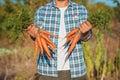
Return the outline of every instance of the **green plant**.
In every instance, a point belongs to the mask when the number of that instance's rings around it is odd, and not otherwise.
[[[109,27],[111,16],[110,18],[110,14],[105,11],[94,11],[96,12],[92,13],[89,19],[89,20],[93,26],[93,28],[94,28],[101,30],[105,30],[103,29],[110,31],[110,27]]]
[[[93,35],[95,36],[93,36],[95,39],[95,51],[92,55],[91,52],[92,53],[89,47],[88,46],[90,45],[86,44],[83,47],[85,55],[85,59],[87,64],[87,68],[88,74],[87,72],[89,80],[98,79],[104,79],[106,75],[108,68],[107,70],[108,66],[107,68],[107,63],[111,61],[107,61],[107,59],[106,48],[104,48],[103,39],[104,41],[104,36],[103,31],[109,31],[107,32],[111,33],[111,29],[109,25],[110,25],[111,20],[111,16],[109,12],[108,13],[107,9],[98,10],[94,9],[96,10],[92,12],[91,15],[88,20],[89,20],[92,25],[94,29]],[[112,61],[109,66],[109,68],[111,68],[110,66],[110,65],[114,63]],[[94,78],[91,77],[91,73],[93,77],[94,75]],[[86,53],[90,53],[91,54],[88,54]],[[110,69],[111,72],[112,69]],[[87,50],[88,49],[90,50]]]
[[[92,78],[90,77],[94,77],[94,59],[92,58],[94,58],[92,50],[88,42],[86,42],[82,44],[83,48],[84,55],[85,59],[85,62],[87,66],[87,75],[89,80]]]
[[[3,22],[4,29],[3,27],[4,31],[6,31],[7,34],[9,39],[12,41],[10,42],[14,42],[17,38],[18,39],[21,33],[25,33],[24,32],[28,25],[32,23],[33,22],[33,18],[31,17],[33,17],[33,13],[30,11],[29,7],[25,6],[23,6],[23,7],[19,9],[16,13],[17,14],[10,15],[7,19],[6,17],[4,24]]]

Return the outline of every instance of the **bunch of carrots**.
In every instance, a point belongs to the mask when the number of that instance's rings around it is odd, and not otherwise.
[[[50,40],[49,36],[51,36],[57,38],[57,36],[55,36],[55,35],[48,32],[44,30],[40,29],[38,32],[37,36],[34,42],[34,46],[35,50],[34,53],[34,57],[36,57],[39,50],[40,52],[40,54],[43,55],[45,51],[46,53],[46,55],[49,60],[51,57],[50,48],[54,53],[54,51],[56,47],[56,45]]]
[[[70,46],[67,52],[68,52],[68,55],[70,55],[70,54],[73,50],[79,40],[81,36],[80,33],[81,33],[79,29],[80,28],[76,28],[74,29],[65,36],[66,39],[67,37],[67,40],[65,44],[65,46],[68,45],[66,46]]]
[[[54,53],[54,51],[56,47],[56,45],[50,40],[49,36],[51,36],[57,38],[58,38],[56,35],[52,34],[51,33],[41,29],[38,31],[38,34],[35,41],[34,42],[34,46],[35,50],[34,53],[34,57],[36,57],[39,50],[41,55],[42,54],[43,56],[44,52],[46,52],[47,58],[50,59],[51,57],[50,48]],[[81,36],[80,37],[80,32],[79,28],[76,28],[74,29],[65,36],[66,39],[67,37],[67,40],[65,44],[67,44],[67,46],[70,46],[67,52],[68,52],[68,55],[70,55],[70,54],[76,45],[79,40]]]

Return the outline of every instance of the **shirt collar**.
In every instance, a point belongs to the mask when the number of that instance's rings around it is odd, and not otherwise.
[[[70,0],[69,1],[68,7],[72,7],[72,1]],[[56,7],[55,2],[55,0],[53,0],[52,3],[52,7]]]

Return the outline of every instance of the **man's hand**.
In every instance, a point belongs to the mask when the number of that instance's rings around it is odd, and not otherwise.
[[[35,38],[38,32],[38,28],[33,25],[35,24],[32,24],[28,26],[27,30],[26,30],[28,34]]]
[[[80,28],[81,33],[83,33],[83,34],[87,32],[91,29],[92,29],[92,25],[87,21],[83,23],[84,24],[79,25],[79,30]]]
[[[93,29],[92,28],[92,24],[91,26],[90,22],[87,21],[82,24],[78,26],[80,27],[77,28],[79,28],[82,35],[81,39],[84,40],[85,39],[90,35],[89,30]]]

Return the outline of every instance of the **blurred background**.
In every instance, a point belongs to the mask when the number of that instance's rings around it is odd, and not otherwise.
[[[34,80],[34,78],[36,73],[37,65],[36,67],[36,62],[33,58],[34,47],[33,42],[25,31],[28,25],[32,23],[33,21],[34,12],[35,12],[37,8],[53,0],[0,0],[0,80]],[[120,80],[120,0],[72,0],[75,2],[86,6],[89,12],[90,16],[88,20],[90,21],[93,26],[93,35],[91,39],[87,42],[82,42],[83,46],[85,60],[87,65],[87,72],[88,80]]]

